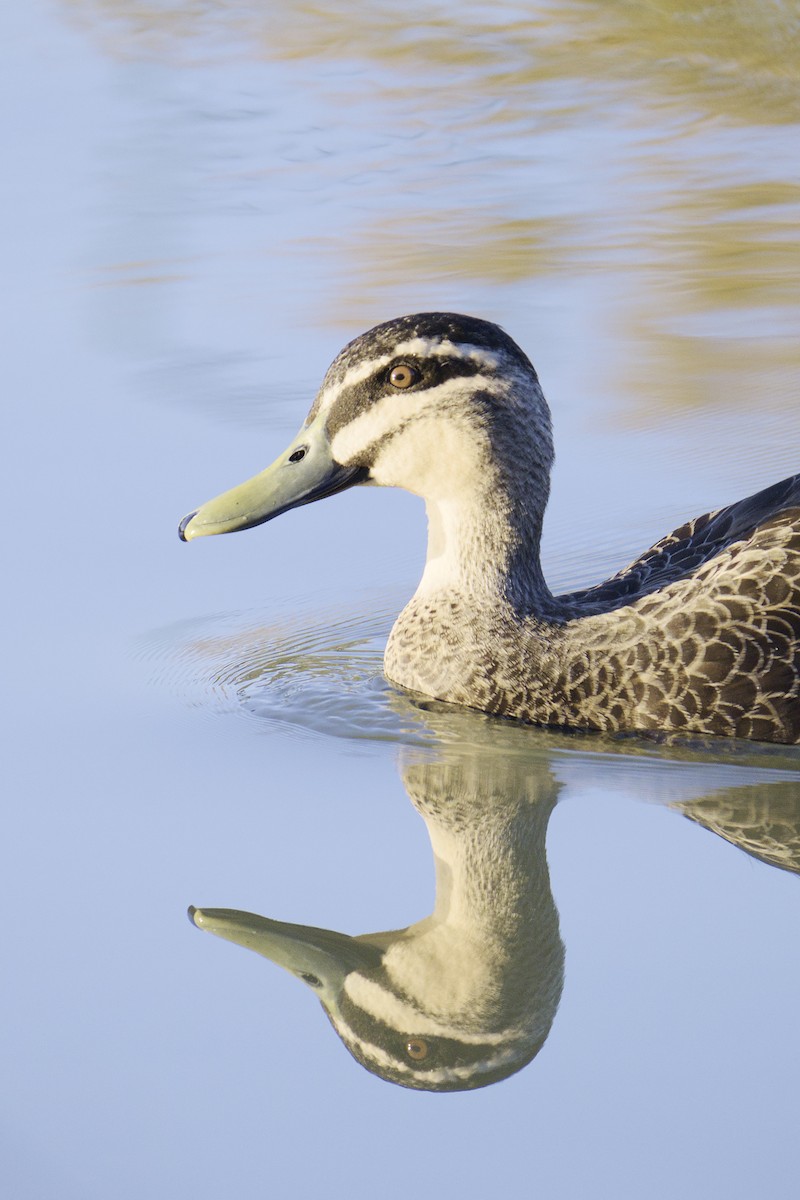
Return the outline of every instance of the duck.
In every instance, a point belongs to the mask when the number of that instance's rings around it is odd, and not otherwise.
[[[426,827],[435,871],[435,903],[429,915],[405,927],[351,935],[337,930],[297,924],[236,909],[189,906],[189,917],[194,927],[252,951],[290,974],[315,995],[341,1044],[360,1065],[382,1080],[407,1088],[432,1092],[468,1091],[497,1084],[534,1063],[554,1028],[565,983],[565,951],[545,848],[552,815],[563,794],[574,795],[610,770],[616,781],[615,800],[626,793],[625,778],[636,801],[662,804],[769,867],[800,875],[800,778],[772,768],[735,765],[723,754],[713,766],[706,751],[697,756],[680,747],[655,762],[616,744],[588,757],[565,755],[563,737],[528,739],[524,728],[487,719],[478,726],[466,711],[429,708],[424,715],[435,742],[424,751],[411,743],[400,747],[398,765],[405,792]],[[286,1035],[284,1020],[267,997],[268,1018],[258,1036],[267,1040]],[[307,1054],[294,1053],[292,1070],[308,1068]],[[308,899],[320,901],[316,878]],[[617,990],[624,995],[629,979],[621,976]]]
[[[511,754],[451,748],[440,760],[405,762],[401,774],[410,799],[426,824],[435,863],[435,906],[428,916],[404,928],[351,935],[339,931],[281,921],[242,910],[189,906],[189,920],[199,929],[249,949],[288,972],[314,992],[340,1041],[361,1066],[385,1081],[418,1091],[447,1092],[474,1090],[500,1082],[527,1066],[541,1051],[551,1031],[563,989],[565,952],[548,870],[545,846],[547,826],[561,789],[546,760]]]
[[[685,522],[606,581],[561,595],[551,593],[542,570],[540,546],[554,453],[550,412],[535,367],[514,340],[496,324],[476,316],[427,311],[386,321],[349,342],[332,362],[299,433],[270,467],[190,512],[178,526],[182,541],[247,529],[357,485],[400,487],[424,499],[428,518],[428,551],[420,585],[393,625],[385,648],[384,667],[387,680],[407,693],[540,726],[618,736],[708,736],[787,744],[800,743],[800,475],[794,475],[747,498]]]

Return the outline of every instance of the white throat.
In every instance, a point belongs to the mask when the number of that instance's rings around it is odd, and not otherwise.
[[[498,594],[514,537],[497,469],[484,431],[467,422],[433,415],[416,420],[381,449],[371,472],[375,483],[386,486],[401,486],[425,499],[428,519],[428,544],[425,570],[417,591],[418,596],[449,590],[478,594]]]
[[[488,507],[484,499],[473,495],[467,504],[461,499],[428,500],[426,506],[428,521],[428,543],[425,567],[415,595],[420,596],[451,590],[464,593],[497,595],[501,590],[503,570],[510,548],[510,531],[497,508]]]

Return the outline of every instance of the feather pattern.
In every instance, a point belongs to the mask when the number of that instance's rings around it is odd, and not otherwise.
[[[249,527],[358,483],[401,487],[425,498],[429,529],[427,561],[419,587],[390,633],[384,659],[387,678],[407,690],[497,715],[545,725],[617,733],[635,732],[723,736],[793,744],[800,742],[800,475],[793,476],[748,498],[683,524],[607,581],[557,597],[550,592],[541,569],[540,542],[553,456],[550,414],[536,372],[524,352],[491,322],[451,313],[419,313],[379,325],[348,344],[329,368],[308,419],[287,452],[260,475],[200,507],[180,524],[183,539]]]

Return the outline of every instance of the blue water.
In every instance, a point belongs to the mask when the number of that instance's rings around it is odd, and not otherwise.
[[[4,638],[6,762],[0,1160],[14,1198],[331,1195],[693,1197],[791,1193],[795,1180],[799,882],[682,817],[675,804],[776,770],[791,780],[797,756],[677,758],[654,745],[633,753],[530,735],[564,788],[549,827],[550,874],[567,952],[564,998],[544,1050],[522,1074],[481,1093],[440,1098],[401,1091],[365,1073],[342,1049],[310,994],[268,963],[191,929],[187,904],[228,906],[352,932],[406,926],[431,911],[434,883],[424,825],[404,794],[397,759],[437,743],[428,718],[384,686],[379,666],[386,630],[417,581],[424,553],[424,511],[413,497],[373,489],[354,491],[241,536],[180,545],[176,521],[194,505],[267,465],[299,426],[329,360],[347,338],[398,312],[449,307],[499,320],[534,358],[553,408],[558,457],[545,540],[545,565],[554,587],[599,579],[686,518],[799,469],[800,291],[796,6],[597,4],[332,6],[33,3],[0,17],[5,163],[2,184],[6,409]]]

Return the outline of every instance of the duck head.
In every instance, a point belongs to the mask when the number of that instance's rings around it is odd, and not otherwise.
[[[552,447],[549,413],[532,364],[511,338],[495,324],[473,317],[447,313],[425,313],[402,317],[375,327],[348,344],[333,362],[299,434],[271,466],[242,484],[205,503],[182,520],[179,531],[182,540],[246,529],[263,523],[291,509],[360,484],[399,486],[434,503],[457,502],[462,493],[481,505],[488,496],[509,496],[513,506],[527,508],[530,479],[538,480],[533,507],[539,516],[546,502]]]

